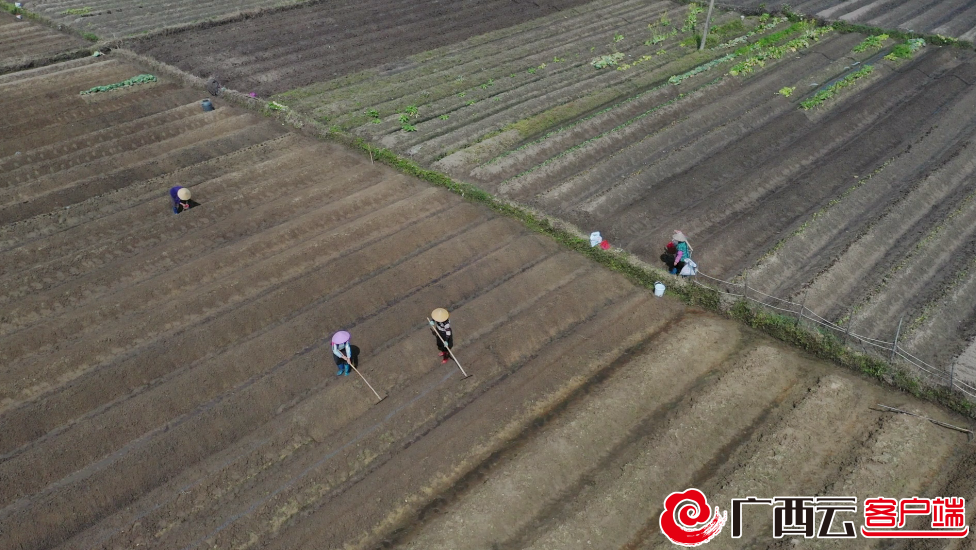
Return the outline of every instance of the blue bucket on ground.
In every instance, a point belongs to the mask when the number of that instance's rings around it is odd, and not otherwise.
[[[206,112],[213,111],[215,108],[211,101],[209,99],[205,99],[201,101],[201,105],[202,109]]]

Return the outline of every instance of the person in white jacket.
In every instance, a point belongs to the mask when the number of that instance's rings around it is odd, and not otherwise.
[[[351,368],[350,362],[352,355],[350,340],[351,336],[349,332],[345,331],[337,331],[332,338],[332,349],[335,362],[337,366],[337,376],[344,375],[349,376]]]

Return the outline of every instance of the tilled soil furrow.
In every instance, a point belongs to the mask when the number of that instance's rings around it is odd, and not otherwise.
[[[157,215],[172,212],[162,206],[172,204],[166,189],[178,184],[189,187],[228,177],[242,177],[235,174],[258,170],[264,165],[285,161],[292,156],[316,150],[308,142],[303,143],[294,134],[284,133],[268,140],[149,179],[136,182],[107,196],[73,205],[55,218],[54,214],[38,216],[24,221],[0,227],[0,250],[5,256],[6,263],[0,266],[0,274],[6,275],[35,265],[40,251],[50,251],[54,261],[70,254],[64,250],[77,253],[85,248],[78,244],[86,239],[75,239],[80,233],[93,242],[102,239],[132,247],[133,234],[141,234],[141,228],[171,217]]]
[[[63,322],[47,324],[6,337],[3,344],[13,350],[22,340],[38,347],[20,361],[11,359],[0,377],[7,408],[16,400],[57,389],[52,398],[57,401],[85,399],[87,385],[73,381],[98,363],[110,363],[168,334],[172,334],[199,320],[217,315],[332,261],[339,252],[338,243],[346,236],[355,237],[358,242],[369,243],[393,232],[392,228],[378,227],[382,221],[411,219],[418,214],[432,214],[443,208],[443,201],[434,200],[427,192],[407,200],[407,193],[416,194],[416,189],[411,185],[399,189],[391,185],[381,185],[363,192],[371,194],[383,192],[385,201],[394,202],[388,207],[379,207],[370,215],[349,221],[341,213],[364,203],[363,197],[354,196],[349,200],[342,200],[295,219],[294,223],[267,231],[257,238],[218,251],[213,255],[180,265],[148,285],[129,286],[124,292],[105,298],[114,304],[91,311],[83,308],[74,316],[63,315]],[[57,364],[60,385],[72,381],[69,388],[60,389],[48,378],[33,386],[8,376],[37,363]],[[80,403],[55,407],[47,399],[34,402],[28,409],[83,410]],[[197,283],[203,295],[186,304],[180,292],[193,283]],[[20,409],[14,415],[25,418],[37,418],[32,410]],[[65,421],[52,416],[50,429]],[[138,304],[138,309],[123,308],[121,304]],[[213,266],[202,276],[201,265]],[[340,235],[334,231],[341,226],[344,231]]]
[[[535,548],[562,548],[583,545],[588,541],[605,539],[608,547],[635,548],[649,536],[660,536],[657,522],[664,495],[695,486],[704,474],[722,466],[771,412],[779,407],[786,393],[805,377],[801,369],[783,367],[795,361],[795,356],[772,347],[750,345],[720,367],[720,375],[702,381],[682,399],[642,438],[633,443],[633,449],[618,462],[594,476],[592,486],[585,489],[580,499],[581,505],[569,504],[528,547]],[[742,392],[741,388],[749,388],[747,399]],[[610,508],[620,511],[605,516]]]
[[[630,2],[611,4],[595,2],[586,6],[601,6],[597,12],[574,13],[570,18],[553,18],[545,25],[529,24],[526,30],[501,39],[477,44],[459,51],[434,51],[425,53],[423,63],[414,63],[409,69],[389,75],[375,71],[365,81],[315,94],[315,86],[286,93],[281,96],[295,107],[330,116],[341,115],[339,121],[345,121],[351,112],[358,111],[356,103],[367,103],[384,113],[402,107],[401,102],[425,106],[425,111],[439,110],[451,112],[465,105],[466,101],[449,102],[459,92],[478,94],[478,84],[494,78],[496,88],[506,90],[545,78],[543,74],[529,75],[526,70],[552,60],[551,53],[561,55],[564,62],[574,62],[567,53],[578,49],[585,43],[599,43],[612,28],[611,17],[639,17],[631,14],[636,10],[645,18],[658,14],[663,4],[657,3],[650,7]],[[475,74],[479,80],[469,80],[467,84],[455,80],[458,75],[463,76]],[[290,102],[292,94],[309,97]],[[375,132],[371,127],[365,127],[361,131]]]
[[[841,235],[857,235],[880,217],[899,200],[912,194],[936,173],[945,174],[944,178],[951,179],[952,166],[966,159],[968,145],[974,138],[976,122],[964,114],[976,109],[976,88],[965,93],[949,107],[943,109],[927,123],[930,128],[911,137],[909,145],[892,152],[893,156],[874,173],[862,178],[857,186],[828,209],[808,221],[802,232],[785,238],[781,245],[749,272],[751,283],[764,292],[778,296],[793,295],[806,283],[828,267],[849,243]],[[878,201],[877,197],[888,197],[887,201]]]
[[[370,170],[357,162],[353,168],[337,171],[335,178],[322,186],[309,176],[317,168],[334,168],[328,164],[305,164],[301,155],[315,153],[318,148],[299,148],[255,165],[199,183],[195,188],[206,206],[195,213],[173,219],[171,208],[156,191],[132,213],[144,216],[139,223],[121,224],[130,232],[110,247],[89,242],[84,225],[55,243],[43,242],[31,247],[23,247],[25,256],[34,250],[55,255],[55,259],[0,278],[0,286],[4,291],[0,301],[10,304],[3,321],[3,332],[38,322],[54,311],[81,307],[126,284],[135,284],[152,278],[179,264],[204,256],[219,248],[228,246],[286,221],[285,214],[298,215],[317,206],[315,202],[296,202],[320,197],[344,184],[356,185],[344,193],[352,194],[371,184],[361,176]],[[261,217],[248,226],[238,227],[233,222],[233,215],[246,211]],[[269,176],[280,176],[277,186],[269,181]],[[64,255],[57,258],[57,247],[65,247]],[[131,265],[130,270],[120,271],[119,265]],[[243,187],[241,182],[257,182]]]
[[[597,315],[590,299],[573,306],[573,316],[554,326],[547,326],[545,340],[528,343],[523,335],[528,327],[537,327],[538,317],[529,311],[511,325],[502,327],[491,339],[511,353],[493,354],[483,343],[480,350],[468,350],[479,358],[471,368],[487,381],[476,392],[477,400],[462,399],[470,390],[459,384],[435,384],[435,394],[423,402],[409,403],[399,413],[399,424],[417,426],[420,430],[409,447],[381,461],[365,478],[354,480],[330,494],[312,485],[317,480],[335,476],[333,459],[316,465],[302,476],[300,484],[263,501],[260,507],[215,535],[218,543],[242,541],[256,529],[274,535],[265,525],[275,517],[275,524],[289,526],[270,542],[272,548],[301,547],[316,541],[331,547],[348,540],[355,547],[376,547],[387,537],[390,530],[412,520],[417,511],[490,456],[497,449],[562,402],[623,351],[663,325],[652,321],[614,327],[612,321],[643,319],[639,311],[648,305],[647,297],[624,293],[618,287],[604,296],[616,306]],[[570,284],[574,291],[596,283],[591,275]],[[363,507],[360,503],[374,501],[380,494],[383,506]],[[518,358],[534,347],[539,353],[530,353],[525,364]],[[532,390],[536,398],[525,400],[523,392]],[[553,340],[544,350],[538,347],[547,339]],[[603,329],[604,337],[590,340],[600,333],[593,329]],[[371,411],[372,423],[380,419]],[[583,325],[577,321],[595,317]]]
[[[55,130],[108,116],[122,117],[139,112],[139,104],[149,98],[163,96],[181,90],[176,83],[160,82],[140,84],[139,93],[100,92],[105,95],[84,96],[79,94],[67,95],[63,93],[64,83],[47,94],[53,98],[48,102],[43,101],[32,103],[13,112],[17,115],[5,121],[5,126],[0,129],[5,137],[0,143],[0,155],[11,154],[10,146],[12,142],[24,144],[22,150],[48,144],[59,140],[56,135],[51,135]],[[127,66],[119,64],[109,66],[114,70],[97,80],[87,78],[78,93],[93,86],[119,82],[135,76]],[[14,101],[13,96],[3,102]],[[18,140],[7,136],[19,136]]]
[[[386,387],[390,396],[385,405],[407,398],[431,376],[456,373],[454,365],[442,366],[432,373],[429,369],[441,363],[431,360],[430,334],[424,327],[401,320],[424,310],[431,300],[442,299],[469,330],[456,342],[457,350],[465,349],[502,324],[514,312],[526,310],[549,293],[573,280],[580,269],[578,262],[565,253],[551,258],[552,245],[532,236],[523,236],[392,307],[389,311],[356,324],[357,340],[395,342],[366,359],[370,365],[393,365],[397,367],[369,375],[377,387]],[[311,395],[284,418],[262,428],[261,443],[256,447],[244,443],[233,461],[221,463],[210,479],[198,479],[188,483],[205,485],[192,491],[194,515],[200,517],[231,517],[244,513],[253,499],[260,499],[280,486],[282,477],[297,475],[320,457],[323,445],[331,445],[330,438],[370,408],[369,390],[360,384],[351,390],[346,384],[331,384],[326,381],[319,384]],[[136,521],[147,528],[137,527],[136,533],[158,531],[167,532],[162,544],[171,546],[196,536],[190,525],[182,525],[185,515],[180,505],[189,491],[181,489],[176,494],[170,488],[165,509],[117,524],[115,532],[100,537],[120,536],[126,538],[134,536],[119,531]],[[333,408],[335,414],[321,415],[323,408]],[[267,448],[271,439],[275,447],[284,448],[281,452]],[[465,363],[472,353],[459,351]],[[393,438],[383,437],[384,445],[395,443]],[[390,322],[394,314],[402,322]],[[291,448],[300,440],[301,448]],[[490,303],[488,308],[477,306]]]
[[[58,114],[62,110],[71,106],[86,105],[77,93],[97,85],[114,83],[116,78],[125,79],[131,76],[132,68],[112,59],[102,58],[98,60],[89,57],[86,62],[58,63],[43,68],[9,74],[0,78],[0,90],[3,94],[3,101],[18,105],[17,109],[11,110],[9,118],[5,117],[0,129],[21,124],[40,113]],[[35,103],[16,103],[32,97],[43,97],[46,101],[39,101]],[[75,93],[63,93],[76,88]],[[48,121],[35,121],[42,124]]]
[[[207,112],[202,111],[198,104],[192,104],[126,123],[118,124],[99,132],[94,132],[81,138],[64,142],[22,155],[7,166],[0,162],[0,171],[4,172],[4,187],[11,187],[74,167],[80,164],[87,164],[134,149],[144,147],[201,127],[230,116],[230,112],[226,110]]]
[[[752,263],[779,239],[775,236],[788,232],[850,186],[848,181],[872,171],[890,158],[891,152],[909,146],[915,135],[924,130],[927,119],[966,92],[966,86],[957,79],[944,77],[912,90],[896,104],[862,105],[843,111],[828,123],[824,121],[805,138],[819,146],[809,153],[784,154],[725,189],[739,199],[726,202],[722,209],[709,208],[703,203],[681,212],[684,218],[698,220],[700,238],[721,249],[733,241],[748,250],[758,251],[750,255],[728,260],[709,257],[713,272],[724,278]],[[853,121],[855,113],[884,113],[863,125]],[[842,127],[861,128],[852,141],[852,134],[843,134]],[[662,225],[672,226],[679,217],[660,221]],[[744,240],[743,235],[755,236]]]
[[[39,532],[47,544],[62,540],[76,530],[131,499],[131,491],[140,494],[189,464],[193,464],[238,439],[275,415],[278,404],[301,399],[322,375],[322,369],[310,369],[309,360],[324,361],[329,349],[321,344],[321,335],[331,326],[355,326],[356,314],[346,301],[353,300],[367,309],[386,306],[398,291],[402,294],[433,275],[465,261],[457,255],[446,254],[444,248],[456,250],[459,243],[469,246],[472,259],[491,240],[497,240],[502,228],[517,229],[510,221],[481,223],[477,229],[413,257],[404,264],[416,280],[405,280],[404,271],[388,272],[337,296],[317,300],[300,310],[285,323],[210,362],[207,369],[198,368],[180,378],[180,386],[190,385],[193,389],[163,400],[171,402],[163,410],[186,411],[166,422],[141,412],[139,403],[154,394],[157,400],[166,395],[166,386],[160,386],[134,401],[125,402],[126,418],[134,424],[151,423],[133,431],[138,437],[98,462],[99,452],[84,461],[90,465],[32,496],[31,501],[19,501],[0,512],[5,518],[26,513],[47,518],[46,509],[61,509],[73,499],[87,499],[87,485],[97,481],[100,486],[115,478],[127,479],[122,488],[105,491],[101,506],[92,507],[69,525],[39,525],[33,534],[22,533],[18,536],[37,537]],[[146,462],[166,461],[147,473]],[[58,439],[58,449],[72,438],[63,433]],[[191,379],[212,380],[216,387],[210,388]],[[101,418],[98,423],[118,424],[119,419]],[[398,289],[391,289],[388,278],[399,279]],[[132,437],[117,433],[112,436],[126,442]],[[271,339],[276,339],[275,351],[269,351]],[[283,348],[301,351],[293,354]],[[79,454],[67,448],[67,454]],[[193,442],[188,446],[177,441]],[[305,296],[320,294],[301,292]],[[113,417],[124,411],[113,411]]]
[[[487,548],[494,542],[509,547],[526,547],[533,524],[544,523],[561,504],[574,501],[580,492],[604,471],[623,448],[628,448],[645,435],[642,431],[658,427],[652,420],[667,415],[667,409],[680,401],[704,375],[719,367],[738,346],[739,338],[721,338],[716,319],[687,318],[641,345],[642,356],[624,361],[588,391],[586,401],[572,402],[568,408],[555,414],[521,446],[493,459],[491,469],[482,472],[485,482],[453,495],[455,501],[438,507],[440,512],[414,528],[414,533],[397,545],[406,548]],[[692,349],[686,342],[685,331],[716,344],[705,350]],[[485,519],[476,523],[465,520],[476,517]],[[607,518],[618,516],[621,507]],[[512,487],[525,488],[514,493]],[[542,483],[532,483],[537,479],[546,480]]]
[[[149,165],[146,177],[137,171],[125,180],[146,179],[166,173],[164,169],[151,167],[157,164],[168,165],[166,157],[177,155],[192,158],[200,154],[187,154],[180,149],[221,150],[221,141],[254,126],[252,115],[245,113],[235,113],[230,116],[213,115],[216,111],[205,116],[206,126],[200,125],[169,137],[164,134],[157,136],[149,129],[141,147],[135,151],[120,149],[104,157],[96,151],[84,151],[73,164],[55,168],[53,172],[41,173],[40,169],[27,183],[0,189],[0,212],[8,212],[9,219],[16,221],[84,200],[101,193],[88,192],[83,194],[72,193],[75,189],[90,187],[101,191],[102,187],[97,185],[98,180],[111,178],[112,174],[132,170],[139,170],[135,167]],[[173,159],[177,168],[186,166],[185,160]],[[109,191],[123,186],[109,188],[104,191]],[[15,206],[16,217],[12,211]],[[61,200],[52,200],[55,196]]]
[[[962,203],[957,210],[944,217],[941,224],[931,229],[923,239],[925,246],[919,246],[885,275],[883,286],[858,308],[858,318],[864,327],[871,327],[865,332],[870,337],[885,337],[902,317],[913,321],[930,301],[940,298],[942,288],[950,284],[953,278],[967,271],[972,258],[976,253],[976,210],[971,201],[976,191],[976,186],[971,186],[969,190],[970,199]],[[918,287],[916,292],[904,292],[905,288]],[[963,342],[966,338],[951,338]]]
[[[8,216],[14,221],[24,220],[37,215],[43,215],[124,188],[131,182],[153,178],[212,159],[237,150],[266,141],[281,134],[281,129],[269,125],[253,127],[247,117],[236,120],[229,118],[228,127],[216,136],[209,137],[210,128],[190,132],[182,137],[158,144],[159,156],[154,156],[157,152],[148,152],[150,160],[138,160],[139,154],[135,151],[128,160],[135,163],[103,175],[94,176],[78,181],[62,184],[50,183],[48,190],[39,195],[32,196],[28,202],[0,209],[0,216]],[[183,140],[193,133],[198,133],[188,144]]]
[[[733,221],[748,223],[752,220],[738,213],[768,198],[792,198],[791,209],[814,210],[820,206],[824,190],[815,187],[805,193],[810,201],[798,201],[789,183],[811,177],[831,177],[835,190],[846,165],[827,163],[825,169],[811,169],[818,160],[848,153],[853,145],[873,151],[868,159],[855,157],[864,172],[883,162],[888,150],[879,151],[867,140],[858,139],[861,134],[895,121],[891,113],[904,114],[914,108],[926,109],[921,99],[934,99],[940,103],[946,101],[911,72],[896,73],[885,97],[869,96],[817,125],[810,124],[801,113],[794,111],[777,118],[761,133],[751,132],[715,157],[674,179],[658,193],[632,204],[617,214],[611,227],[619,233],[631,236],[624,240],[641,254],[652,254],[657,247],[640,241],[650,235],[669,231],[683,220],[695,219],[699,242],[708,242],[708,250],[731,250],[722,246],[738,234],[726,226]],[[761,248],[748,248],[755,251],[750,259],[742,256],[726,257],[717,254],[701,255],[702,260],[708,261],[710,275],[722,277],[758,258]],[[767,229],[771,218],[779,217],[777,229],[792,222],[781,211],[762,207],[763,230],[747,233],[751,238],[773,240],[778,233]],[[933,71],[947,68],[947,60],[936,55],[929,57],[925,67]],[[948,83],[956,79],[947,78],[937,81],[951,93],[958,93],[962,86]],[[708,199],[720,189],[725,197],[742,197],[735,201],[723,200],[719,205]],[[691,197],[682,182],[709,181],[709,186],[698,185]],[[802,138],[811,147],[784,149]],[[776,147],[761,147],[760,140],[767,144],[772,140]],[[885,135],[888,142],[898,137]]]
[[[295,295],[295,289],[317,284],[327,289],[316,296],[340,292],[362,278],[354,275],[327,281],[316,281],[316,272],[300,274],[283,283],[267,287],[231,307],[191,316],[166,329],[166,337],[144,341],[135,350],[115,350],[106,357],[99,356],[97,346],[79,359],[88,361],[91,373],[79,383],[44,399],[40,404],[31,403],[2,416],[0,420],[11,429],[11,437],[4,444],[32,441],[69,419],[62,413],[50,410],[44,403],[64,399],[70,399],[76,411],[95,409],[102,404],[119,398],[148,384],[157,386],[156,379],[180,372],[186,364],[198,369],[197,362],[206,363],[208,358],[207,343],[230,349],[237,342],[263,338],[266,332],[298,314],[288,314],[290,305],[299,313],[310,307],[298,305],[301,299]],[[383,237],[351,253],[329,258],[324,265],[342,268],[364,262],[361,258],[376,250],[389,249],[395,237]],[[433,217],[443,222],[445,230],[456,232],[469,228],[471,215],[456,208]],[[378,257],[372,260],[377,267],[385,265],[384,261],[403,262],[416,250],[408,249],[395,256]],[[432,235],[428,222],[412,228],[419,235]],[[179,349],[178,357],[157,358],[168,350]],[[50,422],[31,412],[47,409]],[[85,371],[75,364],[75,371],[69,379]],[[64,369],[66,365],[51,365],[45,370]],[[20,426],[20,437],[14,435],[14,425]],[[28,449],[21,446],[18,455]],[[41,373],[44,369],[34,368],[34,372]],[[48,378],[64,373],[54,372]],[[250,315],[256,311],[260,312],[259,316]]]
[[[199,99],[199,93],[167,84],[161,84],[142,91],[121,96],[117,101],[103,101],[99,109],[76,110],[49,124],[33,123],[28,122],[19,127],[10,129],[3,135],[15,135],[19,137],[0,140],[0,157],[13,155],[17,152],[45,146],[70,137],[80,136],[106,127],[118,122],[122,122],[157,113],[165,109],[178,107]]]
[[[759,92],[791,79],[806,70],[829,62],[823,55],[804,55],[801,62],[781,65],[744,84],[734,79],[696,93],[621,131],[602,137],[583,149],[566,156],[550,166],[531,174],[522,182],[514,181],[502,187],[504,192],[527,198],[538,193],[544,193],[535,199],[563,213],[579,209],[592,216],[603,217],[624,207],[638,196],[668,192],[665,186],[657,190],[658,184],[699,164],[703,154],[712,156],[736,143],[740,138],[778,118],[791,108],[790,104]]]
[[[196,29],[175,37],[162,37],[149,43],[135,45],[140,50],[191,72],[215,70],[221,74],[229,87],[265,95],[310,84],[320,79],[322,74],[338,77],[436,47],[582,3],[577,1],[563,0],[542,5],[513,4],[492,0],[468,6],[460,1],[428,6],[423,10],[406,10],[399,18],[405,25],[376,27],[373,12],[360,5],[346,12],[338,12],[332,20],[323,19],[322,24],[311,28],[306,23],[336,9],[335,4],[310,6],[277,14],[272,18],[256,18],[228,25],[216,31],[228,34],[219,41],[225,50],[229,47],[235,54],[219,59],[202,59],[198,56],[186,56],[187,44],[213,43],[213,29]],[[313,55],[320,60],[317,70],[291,74],[284,78],[262,82],[267,75],[261,70],[260,61],[252,68],[252,59],[274,56],[282,45],[287,48],[297,43],[303,44],[301,55]],[[280,28],[294,28],[298,30],[298,39],[281,42]],[[384,3],[381,10],[396,13],[399,4]],[[428,20],[423,23],[409,24],[412,17],[422,17]],[[429,33],[433,23],[441,24],[441,32]],[[349,50],[360,52],[354,59],[344,54]],[[252,50],[251,45],[268,44],[265,48]],[[344,44],[343,48],[330,48],[333,43]],[[281,68],[281,63],[273,63],[270,69]],[[344,42],[342,37],[347,34],[354,35]]]
[[[742,85],[739,79],[725,77],[715,86],[708,86],[709,80],[719,79],[728,66],[721,65],[712,72],[707,72],[680,86],[665,85],[663,92],[667,97],[652,109],[653,116],[635,113],[642,120],[613,131],[622,121],[612,124],[596,120],[579,129],[585,131],[576,142],[585,144],[585,148],[570,154],[552,155],[539,159],[535,166],[527,167],[532,172],[503,185],[503,189],[518,189],[525,187],[535,191],[520,191],[520,195],[528,196],[559,184],[582,171],[607,172],[593,178],[597,181],[609,180],[611,186],[623,173],[630,173],[647,164],[647,157],[661,156],[663,146],[648,144],[642,141],[659,132],[668,133],[676,147],[689,138],[674,131],[675,126],[681,121],[681,128],[713,129],[733,114],[728,107],[722,108],[735,89]],[[808,56],[795,67],[786,63],[786,71],[800,72],[813,56]],[[746,103],[738,106],[742,111],[761,98],[748,94],[743,94]],[[619,155],[620,151],[629,147],[641,150],[628,157]],[[669,69],[667,65],[662,80],[674,71],[683,72],[693,67]],[[540,178],[545,181],[538,183],[519,183],[524,178],[533,181]],[[832,49],[830,45],[817,47],[821,50],[827,49],[828,55]],[[784,71],[782,62],[774,72],[779,73]],[[632,158],[645,159],[642,163],[633,163]],[[602,188],[598,186],[593,190],[588,190],[591,195]],[[570,150],[575,143],[567,143],[566,149]],[[676,63],[686,63],[685,59],[679,58]],[[678,102],[671,106],[667,100]],[[695,88],[707,86],[699,92]],[[829,45],[837,42],[827,39]],[[759,79],[769,78],[765,73]],[[614,110],[607,114],[615,117]],[[758,87],[754,82],[749,87]],[[677,98],[679,93],[686,97]],[[719,58],[719,52],[712,55]]]
[[[927,493],[933,482],[943,474],[943,468],[953,459],[952,454],[958,452],[957,445],[966,439],[966,435],[912,416],[875,410],[873,415],[877,418],[869,438],[856,448],[845,460],[844,467],[835,474],[836,479],[824,487],[824,494],[832,495],[857,496],[860,510],[864,499],[882,496],[951,496]],[[948,417],[945,412],[928,404],[919,403],[910,405],[890,395],[884,404],[951,423],[959,421]],[[840,540],[816,539],[811,546],[819,548],[845,548],[851,546]],[[875,548],[886,548],[885,541],[878,541]],[[847,514],[846,520],[856,519]]]
[[[868,438],[874,430],[877,413],[871,409],[877,399],[874,392],[865,390],[860,380],[839,373],[825,375],[813,380],[808,379],[794,387],[780,408],[756,430],[752,440],[734,451],[716,477],[722,480],[721,486],[710,485],[703,487],[712,501],[725,505],[733,499],[749,495],[765,498],[796,495],[811,496],[835,481],[837,473],[845,467],[854,446]],[[761,507],[747,507],[743,508],[743,531],[752,544],[758,544],[772,537],[767,511]],[[747,543],[742,539],[723,538],[713,541],[721,548],[740,548]]]
[[[360,126],[357,130],[386,145],[408,153],[424,162],[433,162],[460,148],[473,144],[481,137],[522,119],[527,119],[558,106],[566,108],[575,101],[581,101],[595,90],[604,90],[604,104],[614,98],[608,94],[621,95],[638,90],[651,78],[645,75],[661,68],[665,59],[644,67],[644,72],[595,71],[590,63],[580,58],[579,47],[574,40],[567,44],[555,44],[533,49],[531,56],[514,61],[507,55],[504,65],[494,67],[478,79],[498,80],[486,89],[471,88],[462,93],[450,94],[432,102],[419,98],[427,115],[416,123],[417,133],[402,133],[396,119],[380,125],[370,124]],[[631,17],[627,14],[617,14],[621,18],[626,17],[627,25],[596,30],[591,35],[579,36],[578,41],[584,43],[596,43],[608,32],[623,32],[633,36],[643,33],[648,14],[640,13]],[[633,40],[630,44],[618,46],[618,50],[632,58],[639,58],[644,46]],[[538,73],[525,77],[526,66],[539,68]],[[436,117],[439,112],[455,117],[446,122]],[[662,79],[670,74],[660,70]],[[389,103],[402,102],[400,97]],[[467,97],[476,98],[473,105]],[[591,109],[602,105],[594,104]]]

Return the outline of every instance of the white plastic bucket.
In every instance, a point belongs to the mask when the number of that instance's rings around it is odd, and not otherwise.
[[[658,281],[654,285],[654,292],[655,296],[659,297],[663,297],[665,292],[666,288],[664,284]]]

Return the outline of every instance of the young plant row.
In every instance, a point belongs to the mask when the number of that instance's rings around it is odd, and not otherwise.
[[[79,95],[85,95],[109,91],[116,89],[152,82],[156,82],[157,78],[153,75],[149,74],[141,74],[124,81],[102,86],[97,86],[87,90],[81,91]]]
[[[873,72],[873,65],[866,65],[854,73],[850,74],[826,88],[818,92],[812,97],[805,100],[800,103],[801,108],[805,110],[809,110],[819,106],[831,99],[841,90],[854,85],[856,81],[869,75]]]

